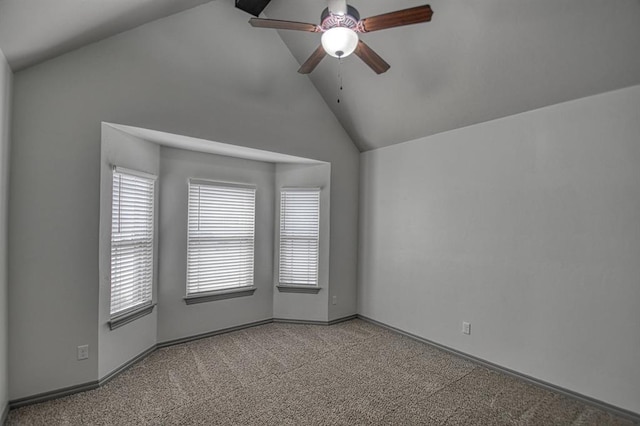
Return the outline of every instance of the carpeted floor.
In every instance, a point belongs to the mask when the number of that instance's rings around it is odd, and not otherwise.
[[[269,324],[158,350],[99,389],[10,411],[8,425],[359,425],[410,425],[423,424],[470,425],[631,425],[629,421],[563,396],[498,373],[360,320],[354,320],[328,327],[286,324]]]

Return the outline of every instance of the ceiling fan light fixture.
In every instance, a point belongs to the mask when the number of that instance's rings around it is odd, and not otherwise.
[[[357,46],[359,39],[357,33],[352,29],[345,27],[333,27],[324,32],[321,38],[321,42],[324,49],[329,55],[338,58],[343,58],[348,56],[354,52]]]

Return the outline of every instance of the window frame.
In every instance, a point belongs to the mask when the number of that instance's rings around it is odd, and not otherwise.
[[[111,176],[111,198],[109,262],[109,325],[112,330],[149,313],[153,310],[155,293],[154,286],[156,271],[156,207],[157,175],[113,165]],[[114,248],[130,246],[142,245],[142,256],[137,252],[133,252],[135,256],[141,257],[145,268],[144,282],[138,291],[142,291],[143,295],[138,303],[129,304],[123,308],[113,310],[114,300],[114,259]],[[150,185],[150,191],[145,191],[149,199],[144,207],[150,207],[144,213],[147,221],[146,225],[150,225],[150,229],[146,229],[142,235],[127,241],[117,239],[114,230],[114,224],[122,225],[122,177],[133,180],[138,180]],[[116,175],[120,175],[118,198],[116,199]],[[116,211],[118,215],[118,220],[115,219]],[[132,202],[125,198],[124,202]],[[140,203],[137,207],[141,207]]]
[[[255,292],[255,271],[256,221],[257,190],[256,186],[251,184],[227,182],[197,178],[188,178],[187,223],[187,246],[185,298],[185,304],[191,304],[251,295]],[[197,285],[192,285],[190,279],[192,263],[192,251],[194,247],[192,240],[196,239],[212,241],[216,241],[215,237],[206,238],[192,235],[192,222],[194,214],[191,209],[196,207],[192,205],[192,192],[196,186],[230,190],[237,189],[246,194],[247,190],[252,194],[251,217],[250,251],[251,255],[250,279],[243,285],[236,285],[214,286],[210,283],[208,288],[196,292],[191,289]],[[236,241],[247,240],[242,237],[237,237]],[[203,216],[196,213],[196,217]],[[226,242],[232,242],[231,238]]]
[[[279,235],[278,242],[278,268],[277,287],[280,292],[309,293],[318,293],[320,289],[321,226],[322,194],[322,187],[282,187],[280,190],[278,228]],[[315,241],[315,250],[314,271],[315,279],[313,283],[292,281],[283,278],[283,250],[285,240],[310,240]],[[287,236],[283,234],[283,227],[286,226],[286,215],[285,194],[296,194],[294,193],[316,194],[317,209],[315,213],[314,235],[311,239],[309,235]]]

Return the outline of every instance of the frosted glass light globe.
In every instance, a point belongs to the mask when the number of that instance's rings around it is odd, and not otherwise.
[[[327,54],[337,58],[344,58],[354,52],[358,43],[358,36],[356,32],[349,28],[343,27],[333,27],[322,34],[321,41],[322,45]]]

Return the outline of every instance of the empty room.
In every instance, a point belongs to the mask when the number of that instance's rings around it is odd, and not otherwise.
[[[640,425],[640,0],[437,0],[431,1],[333,0],[0,0],[0,425]]]

